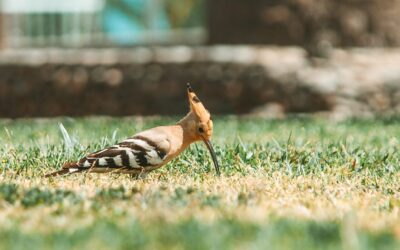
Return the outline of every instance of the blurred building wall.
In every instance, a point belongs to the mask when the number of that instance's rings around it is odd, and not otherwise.
[[[396,0],[234,0],[208,0],[208,22],[207,29],[209,33],[209,44],[264,44],[287,45],[296,45],[304,47],[310,50],[323,49],[327,47],[374,46],[400,46],[400,1]]]
[[[307,66],[303,51],[299,49],[288,49],[274,55],[274,49],[232,48],[220,47],[198,48],[176,46],[165,48],[152,48],[83,50],[79,49],[69,50],[54,50],[48,55],[32,50],[21,50],[18,55],[29,56],[29,63],[22,57],[9,56],[5,61],[0,61],[0,117],[14,117],[56,116],[65,115],[73,116],[92,115],[162,115],[183,114],[187,112],[186,83],[190,82],[198,95],[212,113],[246,114],[258,107],[273,102],[280,112],[310,112],[330,110],[329,94],[321,93],[306,85],[297,83],[298,79],[282,80],[287,78],[273,77],[278,72],[284,75],[296,75],[292,72]],[[282,60],[281,71],[275,69],[274,61],[278,55]],[[0,59],[8,56],[0,52]],[[247,55],[247,60],[243,61],[243,54]],[[268,65],[263,63],[266,58]]]

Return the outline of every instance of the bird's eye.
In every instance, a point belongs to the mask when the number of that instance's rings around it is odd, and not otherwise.
[[[198,130],[200,133],[204,133],[204,129],[201,127],[199,127]]]

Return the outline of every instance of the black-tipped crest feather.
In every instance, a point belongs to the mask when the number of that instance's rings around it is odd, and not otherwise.
[[[188,92],[193,92],[193,88],[192,90],[190,83],[187,83],[187,88]]]

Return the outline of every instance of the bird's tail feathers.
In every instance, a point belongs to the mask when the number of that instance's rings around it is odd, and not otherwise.
[[[64,164],[63,163],[62,169],[58,171],[53,172],[45,175],[44,177],[48,178],[49,177],[57,176],[61,176],[70,174],[82,171],[82,170],[77,163],[73,162],[68,162]]]

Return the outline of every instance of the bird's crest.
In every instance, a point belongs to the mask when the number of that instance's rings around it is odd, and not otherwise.
[[[194,92],[189,83],[187,83],[187,90],[190,107],[190,109],[201,121],[206,122],[210,120],[210,114],[209,112],[204,106],[200,100]]]

